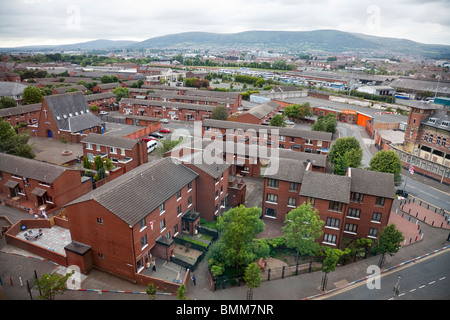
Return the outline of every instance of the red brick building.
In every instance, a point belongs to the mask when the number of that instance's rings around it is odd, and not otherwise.
[[[67,217],[69,221],[72,240],[90,246],[92,250],[94,266],[100,269],[127,279],[136,280],[147,264],[155,256],[169,261],[174,248],[174,242],[172,238],[182,231],[188,228],[193,232],[199,219],[192,220],[192,215],[197,206],[196,192],[197,174],[185,166],[175,163],[174,159],[164,158],[143,165],[113,180],[101,187],[77,199],[66,206]]]
[[[9,122],[13,127],[20,124],[20,123],[24,123],[28,125],[37,125],[40,114],[42,103],[35,104],[31,104],[23,106],[19,106],[10,108],[6,108],[0,109],[0,116],[5,122]]]
[[[79,142],[83,134],[96,133],[102,133],[105,128],[105,123],[90,111],[84,95],[80,92],[70,92],[72,93],[61,94],[44,97],[39,117],[38,124],[36,131],[37,136],[42,137],[47,137],[60,140],[63,134],[69,142]]]
[[[81,176],[81,172],[61,166],[7,154],[0,153],[0,196],[2,203],[30,212],[41,213],[45,210],[48,215],[73,200],[92,190],[92,184],[89,178],[85,178]]]
[[[240,114],[236,116],[236,120],[235,121],[239,122],[255,124],[269,124],[270,119],[279,112],[281,112],[282,108],[281,105],[273,101],[269,101],[258,106],[254,107],[248,111]]]
[[[243,141],[248,144],[263,146],[274,146],[283,149],[288,149],[310,153],[328,154],[331,143],[332,133],[296,129],[292,128],[286,128],[235,122],[209,119],[205,119],[202,124],[202,137],[205,139],[215,139],[219,138],[224,141],[230,141],[239,142]]]
[[[388,222],[395,194],[393,175],[361,169],[349,168],[346,176],[335,175],[311,171],[311,165],[290,160],[280,160],[280,168],[277,173],[264,176],[263,219],[275,219],[280,222],[284,222],[287,213],[305,202],[311,204],[313,208],[318,210],[320,217],[325,223],[323,229],[323,235],[319,240],[322,244],[339,247],[343,238],[369,238],[376,239],[379,233]]]
[[[114,83],[98,84],[92,88],[92,92],[95,93],[101,93],[111,91],[116,88],[119,87],[123,87],[120,82],[116,82]]]
[[[147,145],[145,141],[134,139],[90,133],[80,141],[83,145],[83,155],[87,157],[93,164],[95,157],[99,155],[102,159],[106,157],[110,159],[114,165],[123,168],[124,173],[129,171],[143,164],[148,162]]]

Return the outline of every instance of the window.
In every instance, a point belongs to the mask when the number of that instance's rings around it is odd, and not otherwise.
[[[441,141],[441,137],[438,136],[436,140],[436,145],[439,145]]]
[[[313,144],[313,140],[308,138],[305,139],[305,144],[312,145]]]
[[[353,192],[352,191],[350,200],[353,202],[357,202],[361,203],[363,200],[363,194],[361,193]]]
[[[331,218],[327,218],[326,225],[328,227],[335,228],[339,228],[339,224],[340,220],[339,219]]]
[[[188,209],[192,204],[192,196],[189,196],[188,201]]]
[[[278,183],[280,182],[276,179],[268,179],[267,186],[271,188],[278,188]]]
[[[431,142],[433,141],[433,136],[434,138],[433,134],[430,134],[428,142],[432,143]]]
[[[357,229],[358,226],[355,224],[346,223],[344,229],[345,232],[355,233],[356,235]]]
[[[219,195],[219,191],[217,190],[216,189],[215,196],[215,200],[218,199]]]
[[[330,201],[329,204],[329,210],[335,211],[342,212],[342,207],[343,203],[334,201]]]
[[[385,200],[385,198],[381,197],[377,197],[376,200],[375,204],[379,206],[384,206]]]
[[[295,208],[296,204],[296,198],[290,197],[288,199],[288,206],[294,206]]]
[[[372,216],[372,221],[380,222],[381,220],[381,213],[377,212],[374,212]]]
[[[97,222],[98,224],[102,224],[103,226],[103,219],[101,218],[97,218]]]
[[[165,212],[165,203],[163,203],[159,206],[160,214],[161,214]]]
[[[100,260],[104,260],[104,255],[100,253],[98,253],[98,257]]]
[[[160,222],[160,229],[162,233],[165,229],[166,228],[165,223],[165,219],[162,219]]]
[[[181,214],[182,212],[182,207],[180,204],[177,208],[177,216]]]
[[[87,144],[86,142],[86,149],[92,150],[92,144],[88,142]]]
[[[427,141],[428,139],[428,133],[425,133],[424,137],[424,141]]]
[[[192,189],[192,181],[188,183],[187,188],[188,186],[188,191],[191,191]]]
[[[122,148],[121,151],[121,155],[125,156],[125,149]]]
[[[298,191],[298,183],[292,182],[290,182],[289,192],[290,191]]]
[[[311,197],[307,197],[307,203],[311,205],[311,207],[314,207],[315,203],[315,198]]]
[[[443,138],[442,141],[441,146],[444,147],[445,147],[446,142],[446,138]]]
[[[348,211],[347,217],[358,218],[360,217],[360,209],[349,208]]]
[[[146,226],[145,218],[143,218],[142,220],[141,218],[140,225],[140,230],[144,229]]]
[[[144,249],[148,244],[147,239],[147,235],[144,235],[141,239],[141,249]]]
[[[271,208],[266,208],[265,216],[275,218],[276,216],[276,210]]]
[[[336,244],[336,239],[337,239],[336,235],[328,234],[324,234],[324,238],[323,242],[330,244]]]
[[[115,154],[117,153],[117,151],[116,147],[110,147],[110,153]]]
[[[368,237],[374,237],[376,238],[378,233],[378,229],[376,228],[370,228]]]
[[[96,146],[96,151],[101,151],[101,147],[98,143]]]
[[[181,190],[177,191],[177,199],[178,201],[181,197]]]
[[[174,235],[175,237],[178,233],[178,225],[175,225],[174,228]]]
[[[275,194],[267,194],[266,199],[266,201],[274,203],[277,203],[277,195]]]

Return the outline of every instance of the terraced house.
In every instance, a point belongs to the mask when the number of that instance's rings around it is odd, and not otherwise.
[[[205,139],[220,139],[224,141],[243,142],[256,145],[274,147],[284,149],[288,149],[310,153],[324,154],[328,154],[331,143],[332,133],[296,129],[292,128],[286,128],[261,125],[209,119],[205,119],[202,124],[202,137]]]
[[[394,180],[392,174],[383,173],[360,169],[349,168],[346,176],[342,176],[313,171],[311,163],[303,163],[290,159],[279,159],[280,165],[277,173],[264,176],[263,208],[263,219],[274,219],[280,222],[284,222],[287,213],[304,203],[310,203],[313,208],[318,210],[320,217],[325,223],[323,230],[323,235],[319,241],[323,244],[335,247],[339,247],[343,238],[371,238],[376,239],[382,228],[387,225],[395,197]]]
[[[181,164],[170,158],[164,158],[143,165],[121,176],[75,200],[66,206],[67,217],[69,221],[72,240],[91,247],[93,259],[93,266],[124,278],[137,281],[141,272],[153,257],[157,257],[170,261],[174,248],[174,242],[173,237],[185,230],[194,231],[199,221],[199,216],[195,214],[197,203],[196,195],[198,174]]]

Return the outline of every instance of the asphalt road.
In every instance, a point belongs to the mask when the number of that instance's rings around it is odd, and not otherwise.
[[[402,190],[405,189],[409,194],[414,196],[420,200],[424,201],[429,204],[431,204],[440,208],[450,211],[450,194],[429,186],[413,179],[410,177],[408,177],[407,181],[405,176],[401,176],[403,177],[403,183],[397,188]],[[406,182],[406,189],[405,186],[405,180]]]
[[[405,265],[381,275],[378,280],[372,279],[357,284],[335,292],[319,299],[330,300],[450,300],[450,270],[448,266],[450,262],[450,251],[447,250],[442,252]],[[394,293],[394,287],[398,288],[398,294]]]

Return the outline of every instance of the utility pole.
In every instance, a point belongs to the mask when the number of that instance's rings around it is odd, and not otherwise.
[[[409,163],[408,170],[409,174],[407,174],[405,181],[405,183],[403,189],[403,196],[405,193],[405,191],[408,178],[410,174],[413,174],[410,171],[415,150],[415,143],[413,146],[412,154],[411,152],[411,157]]]

